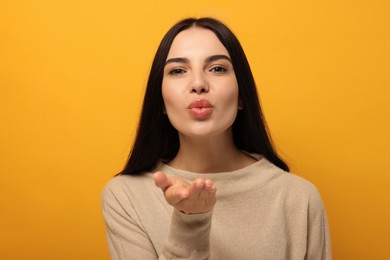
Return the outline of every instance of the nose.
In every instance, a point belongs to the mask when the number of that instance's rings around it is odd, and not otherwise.
[[[205,77],[203,74],[204,73],[196,73],[193,78],[191,84],[190,92],[199,94],[206,93],[209,91],[209,86]]]

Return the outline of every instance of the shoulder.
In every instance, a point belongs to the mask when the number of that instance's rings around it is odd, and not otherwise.
[[[295,191],[307,196],[312,197],[319,197],[319,193],[318,190],[315,185],[308,180],[304,178],[293,173],[286,173],[285,175],[288,180],[289,186],[292,191]]]
[[[146,174],[136,176],[126,175],[121,175],[114,177],[110,180],[107,183],[104,187],[101,194],[101,204],[104,218],[111,223],[111,228],[114,230],[119,230],[120,228],[118,223],[134,223],[139,226],[143,225],[140,216],[144,216],[151,207],[157,207],[158,204],[162,195],[159,189],[154,184],[152,173],[144,173]]]
[[[292,201],[297,201],[304,202],[308,204],[318,205],[322,205],[320,194],[318,190],[315,185],[308,180],[304,178],[293,173],[287,172],[279,168],[270,162],[266,160],[265,166],[274,176],[275,180],[278,184],[279,188],[285,192],[287,197]]]
[[[122,175],[116,176],[111,179],[107,183],[104,187],[101,196],[101,201],[103,205],[111,204],[132,204],[133,198],[137,197],[141,194],[145,194],[145,191],[149,190],[154,189],[153,177],[151,173],[144,173],[146,174],[134,176],[130,175]]]
[[[142,183],[146,181],[151,178],[149,174],[144,174],[142,175],[119,175],[112,178],[108,181],[104,187],[103,192],[110,191],[119,192],[128,190],[130,188],[136,188],[137,186],[136,184]]]

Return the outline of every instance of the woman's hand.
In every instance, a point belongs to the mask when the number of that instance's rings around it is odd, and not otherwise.
[[[165,174],[159,171],[154,174],[154,179],[156,186],[160,188],[164,193],[166,201],[176,209],[187,214],[193,214],[204,213],[210,211],[214,206],[216,202],[216,187],[213,181],[206,179],[201,178],[194,180],[191,184],[181,179],[174,177],[165,175]]]

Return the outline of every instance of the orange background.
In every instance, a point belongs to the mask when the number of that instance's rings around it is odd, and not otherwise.
[[[100,193],[105,183],[122,168],[132,143],[150,65],[159,41],[168,28],[179,19],[189,16],[214,16],[226,22],[240,39],[250,61],[259,89],[262,103],[275,143],[295,173],[313,182],[321,192],[329,216],[334,259],[389,259],[390,231],[390,179],[388,171],[390,139],[390,47],[389,1],[313,1],[307,0],[287,1],[239,1],[239,5],[226,1],[177,2],[173,1],[113,1],[71,0],[67,1],[13,0],[0,2],[0,200],[0,259],[109,259],[104,227],[100,209]]]

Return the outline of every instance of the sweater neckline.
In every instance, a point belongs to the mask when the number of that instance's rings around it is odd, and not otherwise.
[[[266,163],[266,159],[262,155],[256,154],[247,154],[250,156],[257,160],[257,161],[251,164],[239,169],[231,171],[218,172],[212,173],[201,173],[184,170],[178,169],[168,165],[167,163],[160,162],[157,168],[165,173],[169,174],[173,174],[177,176],[192,180],[198,178],[210,178],[215,180],[220,178],[224,178],[227,176],[239,176],[245,174],[253,168],[258,167]]]

